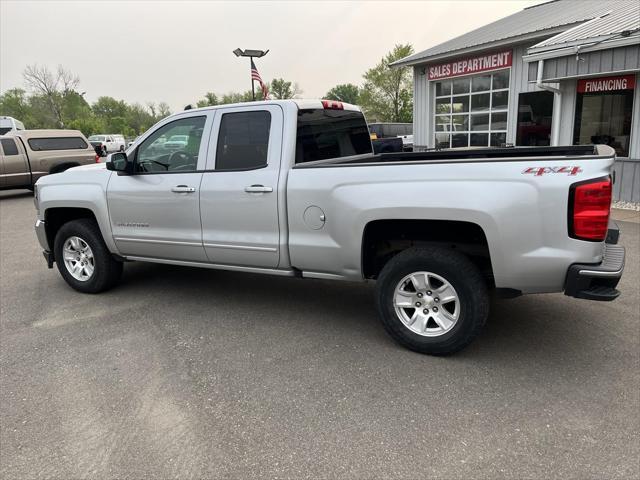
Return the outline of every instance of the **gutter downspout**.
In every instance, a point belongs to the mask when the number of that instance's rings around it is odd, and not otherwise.
[[[558,146],[560,141],[561,104],[562,98],[562,93],[560,89],[551,86],[543,83],[543,76],[544,60],[538,60],[536,86],[541,89],[554,93],[554,103],[552,117],[552,125],[551,138],[550,140],[551,146]]]

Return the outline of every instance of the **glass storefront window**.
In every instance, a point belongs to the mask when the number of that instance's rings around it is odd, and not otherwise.
[[[469,115],[453,115],[452,118],[452,131],[456,132],[463,131],[469,131]]]
[[[436,101],[436,114],[449,113],[450,113],[451,107],[451,102],[449,97],[445,97],[447,98],[437,98]]]
[[[519,95],[518,108],[518,116],[516,145],[521,146],[550,146],[551,127],[553,110],[554,94],[548,91],[540,91],[538,92],[522,93]]]
[[[436,133],[435,137],[436,145],[439,148],[449,148],[450,146],[451,136],[447,133]]]
[[[489,114],[480,114],[476,115],[471,115],[471,131],[489,131]]]
[[[591,144],[605,144],[614,148],[619,156],[628,157],[629,153],[633,98],[634,90],[623,90],[622,91],[591,93],[578,93],[577,98],[574,137],[574,144],[578,145]]]
[[[502,130],[507,130],[507,112],[494,112],[491,116],[491,131]]]
[[[491,146],[497,147],[502,146],[506,144],[506,135],[505,131],[500,133],[491,133]]]
[[[475,92],[487,91],[491,90],[491,75],[480,75],[472,78],[472,91]]]
[[[490,108],[490,94],[486,93],[481,94],[473,95],[471,100],[472,104],[471,108],[473,112],[480,111],[488,111]]]
[[[508,91],[501,91],[497,92],[492,92],[492,110],[501,109],[506,109],[508,106],[508,95],[509,95]]]
[[[444,116],[436,116],[436,131],[450,131],[451,117],[448,115]]]
[[[452,109],[453,113],[461,113],[469,111],[469,96],[467,95],[465,96],[461,96],[453,97],[452,102]]]
[[[509,89],[509,70],[504,70],[493,74],[493,83],[492,88],[493,90],[504,89]]]
[[[506,142],[507,116],[509,97],[509,83],[510,69],[485,74],[463,77],[435,82],[435,145],[440,148],[452,148],[474,146],[500,146]]]
[[[472,133],[470,136],[470,146],[487,146],[488,144],[488,134],[486,133]]]
[[[452,83],[449,79],[444,81],[438,82],[436,85],[436,96],[450,96],[451,94],[451,87]]]
[[[468,78],[461,78],[453,80],[453,95],[461,94],[465,94],[469,93],[470,89],[470,83]]]

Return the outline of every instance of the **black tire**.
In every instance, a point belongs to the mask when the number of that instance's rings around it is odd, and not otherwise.
[[[392,338],[402,345],[416,352],[434,355],[447,355],[457,352],[469,344],[479,333],[486,322],[489,311],[489,296],[486,283],[477,267],[465,256],[453,250],[439,247],[410,248],[398,254],[386,263],[379,276],[376,285],[376,303],[383,325]],[[458,295],[460,308],[457,320],[452,328],[439,336],[424,336],[413,332],[399,317],[394,308],[394,296],[396,287],[406,276],[419,271],[432,272],[447,280],[453,287]]]
[[[57,267],[64,280],[75,290],[85,293],[97,293],[108,290],[117,284],[123,271],[123,264],[113,258],[105,244],[98,226],[93,219],[84,218],[68,222],[61,226],[56,235],[54,243],[54,255]],[[73,277],[65,265],[63,257],[63,247],[66,240],[73,236],[77,236],[87,243],[93,252],[94,266],[93,274],[87,281],[82,281]]]
[[[120,152],[124,152],[125,151],[125,147],[124,146],[120,146],[119,150]]]

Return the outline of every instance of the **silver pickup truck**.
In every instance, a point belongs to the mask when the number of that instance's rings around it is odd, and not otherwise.
[[[450,354],[466,346],[479,332],[488,317],[490,292],[505,296],[562,291],[570,296],[594,300],[614,300],[624,264],[624,249],[617,245],[617,231],[609,222],[614,151],[605,146],[481,149],[373,155],[366,120],[358,107],[333,101],[288,100],[219,106],[185,111],[164,119],[139,138],[126,152],[112,154],[106,163],[74,168],[61,174],[40,179],[35,186],[36,232],[49,268],[55,263],[64,280],[77,291],[97,294],[117,284],[126,261],[140,261],[308,278],[354,281],[376,281],[375,303],[385,328],[394,339],[410,349],[429,354]],[[184,137],[181,148],[165,148],[158,138]]]

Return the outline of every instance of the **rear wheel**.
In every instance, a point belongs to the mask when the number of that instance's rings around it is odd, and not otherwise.
[[[453,250],[436,247],[408,249],[393,257],[385,266],[379,276],[376,287],[377,305],[384,327],[397,342],[412,350],[427,354],[444,355],[454,353],[465,347],[478,335],[488,316],[489,308],[489,297],[485,281],[477,268],[467,257]]]
[[[117,283],[122,273],[123,265],[114,259],[105,244],[98,227],[93,219],[79,219],[64,224],[57,232],[54,243],[54,255],[58,270],[64,279],[72,288],[85,293],[98,293],[109,289]]]

